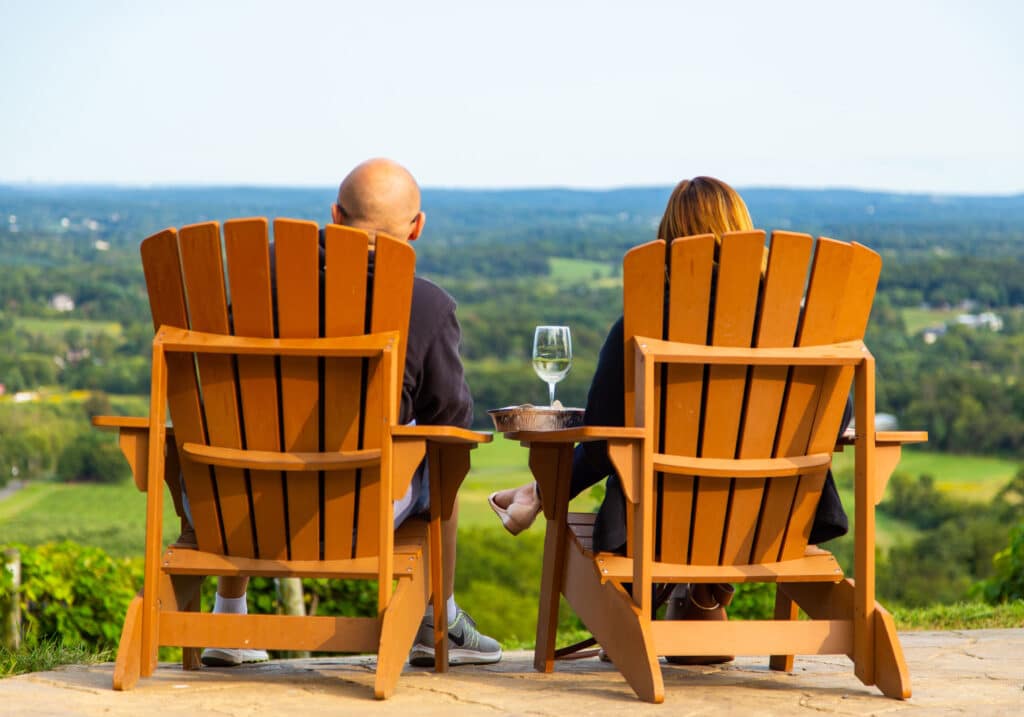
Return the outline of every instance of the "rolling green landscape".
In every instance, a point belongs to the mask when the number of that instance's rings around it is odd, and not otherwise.
[[[885,262],[866,340],[878,362],[878,407],[904,429],[928,430],[928,445],[907,449],[877,514],[878,591],[904,629],[1024,625],[1024,386],[1020,382],[1024,352],[1024,197],[951,197],[937,204],[924,196],[860,192],[754,189],[743,192],[758,226],[792,228],[867,244],[881,253]],[[18,545],[26,557],[26,578],[36,591],[44,583],[94,594],[131,596],[141,571],[145,495],[134,488],[113,436],[91,428],[94,414],[146,415],[152,326],[138,256],[139,240],[167,226],[247,215],[291,216],[323,222],[324,190],[168,188],[157,190],[83,188],[51,189],[0,186],[0,259],[7,268],[0,281],[0,545]],[[424,190],[424,206],[431,218],[426,236],[416,243],[418,271],[447,289],[457,299],[466,371],[476,404],[475,427],[490,429],[487,408],[546,400],[546,388],[530,367],[530,343],[537,324],[568,324],[573,330],[574,364],[557,393],[565,405],[582,406],[607,329],[621,312],[621,259],[626,248],[651,239],[668,187],[601,192]],[[458,598],[484,631],[511,646],[532,645],[543,535],[541,522],[515,539],[505,533],[485,501],[490,492],[530,480],[525,449],[498,436],[474,452],[472,469],[461,491]],[[85,654],[99,654],[115,643],[124,607],[119,596],[101,605],[40,592],[24,603],[26,640],[36,646],[60,639],[89,645]],[[314,593],[323,612],[348,601],[372,606],[364,593],[344,582],[335,586],[306,584],[307,601]],[[743,588],[730,613],[740,617],[765,616],[771,605],[770,587]],[[844,505],[852,507],[852,449],[835,456],[833,468]],[[253,582],[252,609],[278,609],[272,582]],[[847,569],[853,566],[850,536],[828,544]],[[594,510],[604,489],[600,485],[578,497],[574,509]],[[164,506],[164,539],[173,541],[179,528],[168,498]],[[579,622],[565,609],[559,623],[565,639],[579,635]],[[998,326],[960,321],[985,313],[998,316]],[[59,293],[74,299],[74,309],[60,310],[52,299]],[[83,569],[106,583],[77,585]]]

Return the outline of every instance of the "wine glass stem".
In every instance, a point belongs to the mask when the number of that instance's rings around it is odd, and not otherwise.
[[[556,382],[548,382],[549,392],[549,405],[553,406],[555,394],[555,390]]]

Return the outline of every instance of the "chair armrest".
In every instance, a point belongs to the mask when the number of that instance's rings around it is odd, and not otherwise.
[[[900,446],[909,444],[927,442],[928,438],[928,431],[875,431],[875,446]],[[844,447],[856,444],[856,437],[853,432],[847,431],[840,436],[836,443],[836,449],[841,452]]]
[[[573,444],[582,442],[607,441],[609,458],[620,477],[623,490],[628,500],[635,502],[638,495],[637,482],[639,476],[641,441],[646,435],[645,429],[640,427],[581,426],[556,430],[510,432],[505,434],[507,439],[516,440],[530,449],[530,468],[540,487],[545,515],[552,519],[562,509],[544,497],[552,495],[557,484],[570,480],[571,456],[567,458],[559,457],[559,453],[567,450],[571,453]]]
[[[92,425],[102,429],[113,428],[120,430],[148,430],[149,419],[145,417],[119,416],[102,415],[91,418]]]
[[[117,430],[119,434],[118,440],[120,449],[128,462],[137,488],[143,492],[147,490],[148,481],[149,419],[145,417],[107,416],[93,416],[91,423],[102,430]],[[166,430],[168,458],[177,466],[177,457],[169,455],[171,451],[176,451],[172,427],[168,426]]]
[[[454,505],[454,497],[469,468],[469,452],[482,443],[490,443],[493,438],[492,434],[446,425],[392,425],[394,472],[393,497],[396,501],[405,493],[416,469],[428,454],[428,446],[432,446],[435,456],[434,460],[440,460],[440,464],[435,467],[444,486],[442,505],[432,507],[432,511],[440,510],[446,518],[450,515]]]
[[[903,445],[917,443],[927,442],[928,438],[928,431],[877,431],[875,437],[876,445]]]
[[[391,432],[393,438],[421,439],[439,443],[477,445],[491,442],[493,438],[492,434],[453,426],[439,425],[401,425],[392,427]]]
[[[533,443],[570,443],[620,439],[642,439],[645,435],[645,429],[634,427],[582,426],[572,428],[538,431],[518,431],[505,434],[507,439],[520,441],[524,446]]]
[[[926,442],[928,438],[927,431],[875,431],[875,505],[881,502],[888,482],[900,459],[903,445]],[[846,432],[840,437],[835,446],[835,450],[840,452],[847,446],[851,445],[855,446],[857,442],[856,436],[851,432]]]

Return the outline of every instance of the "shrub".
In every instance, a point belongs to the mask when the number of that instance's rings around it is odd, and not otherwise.
[[[19,546],[22,562],[22,584],[19,596],[26,644],[35,645],[54,640],[62,641],[67,644],[88,644],[102,649],[116,646],[127,606],[142,584],[142,560],[114,559],[100,549],[65,541],[40,545],[35,547]]]
[[[336,580],[303,578],[302,583],[306,615],[362,617],[377,615],[377,581],[355,580]],[[278,583],[272,578],[254,577],[250,579],[247,592],[249,612],[253,614],[279,614],[284,611]],[[216,580],[204,581],[202,593],[202,606],[205,611],[213,610]]]
[[[77,434],[60,454],[57,465],[57,476],[60,481],[71,481],[114,482],[126,479],[129,475],[128,467],[111,436],[91,430]]]
[[[1010,542],[1007,548],[997,553],[993,558],[994,574],[989,579],[982,581],[979,585],[980,592],[987,602],[994,604],[1017,600],[1024,600],[1024,523],[1017,526],[1011,535]]]

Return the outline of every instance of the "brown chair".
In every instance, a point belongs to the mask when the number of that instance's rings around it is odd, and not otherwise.
[[[469,467],[469,450],[491,436],[453,427],[397,425],[415,262],[414,250],[406,243],[378,234],[374,248],[365,232],[332,225],[325,228],[322,260],[316,223],[282,219],[274,221],[274,244],[270,245],[266,219],[229,220],[224,226],[227,285],[218,223],[213,222],[162,231],[142,242],[141,254],[155,328],[149,418],[97,417],[95,425],[120,430],[120,445],[132,468],[137,486],[148,494],[144,590],[129,606],[118,650],[113,688],[128,689],[155,670],[159,645],[184,646],[184,668],[198,668],[198,648],[206,646],[378,653],[374,695],[384,699],[393,692],[431,594],[438,614],[445,614],[441,566],[441,519],[451,516],[456,491]],[[232,575],[378,580],[378,615],[363,618],[271,615],[216,615],[197,612],[203,577]],[[179,469],[186,485],[199,549],[161,547],[163,483],[177,484]],[[430,465],[430,520],[411,519],[393,530],[393,500],[403,495],[424,456]],[[447,668],[447,641],[443,621],[436,621],[437,669]]]
[[[559,594],[564,596],[641,699],[661,703],[664,693],[659,655],[769,654],[772,669],[792,670],[793,654],[846,654],[853,660],[856,677],[895,699],[910,696],[909,678],[891,615],[875,601],[874,549],[875,509],[904,443],[927,440],[924,432],[875,432],[875,360],[862,342],[881,267],[880,256],[863,246],[775,231],[763,273],[765,233],[756,231],[725,234],[717,254],[712,234],[650,243],[633,248],[624,258],[625,428],[587,427],[551,432],[522,432],[512,436],[530,447],[530,466],[542,490],[547,527],[534,667],[549,673],[553,668]],[[852,381],[855,386],[855,580],[848,580],[831,554],[807,543]],[[593,515],[567,513],[573,442],[605,440],[627,496],[627,555],[592,551]],[[752,581],[777,583],[775,620],[652,621],[653,585],[665,583],[740,583]],[[799,606],[811,619],[797,621]]]

